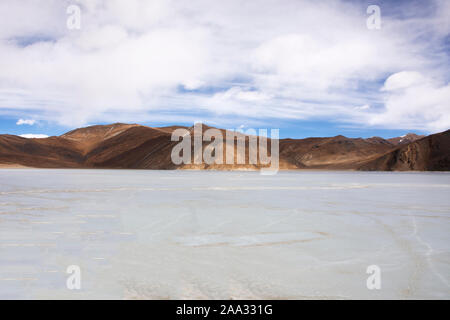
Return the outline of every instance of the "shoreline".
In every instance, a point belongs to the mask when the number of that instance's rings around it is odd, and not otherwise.
[[[5,169],[28,169],[51,170],[103,170],[120,171],[124,170],[143,171],[172,171],[217,172],[259,172],[259,169],[190,169],[192,168],[186,169],[179,168],[175,169],[156,169],[134,168],[93,168],[85,167],[87,168],[77,167],[72,168],[68,167],[36,167],[26,166],[18,164],[0,164],[0,170]],[[342,169],[322,168],[324,169],[312,168],[307,169],[301,168],[291,168],[287,169],[279,169],[278,172],[287,172],[291,171],[296,172],[367,172],[396,172],[415,173],[413,172],[422,173],[426,172],[445,173],[449,173],[450,171],[415,170],[364,170],[346,169]]]
[[[1,164],[0,162],[0,169],[39,169],[41,168],[25,166],[18,164]]]

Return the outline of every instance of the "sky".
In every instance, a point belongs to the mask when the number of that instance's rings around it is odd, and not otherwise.
[[[198,121],[222,128],[278,128],[281,137],[303,138],[308,136],[391,137],[411,132],[430,134],[450,129],[450,0],[415,1],[279,0],[220,1],[216,0],[1,0],[0,7],[0,133],[33,136],[59,135],[74,128],[90,125],[120,122],[157,126],[178,124],[189,126]],[[374,5],[379,9],[379,16],[369,7]]]

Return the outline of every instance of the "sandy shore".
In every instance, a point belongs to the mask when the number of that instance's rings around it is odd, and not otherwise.
[[[11,169],[16,168],[31,168],[33,167],[29,167],[17,164],[4,164],[0,163],[0,169],[3,168]]]

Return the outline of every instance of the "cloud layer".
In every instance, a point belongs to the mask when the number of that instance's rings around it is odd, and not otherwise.
[[[414,2],[397,7],[381,6],[382,22],[380,31],[366,28],[366,7],[360,3],[334,0],[325,2],[297,0],[230,1],[96,0],[63,1],[49,0],[44,2],[4,0],[0,4],[0,16],[5,17],[0,34],[0,112],[56,123],[72,127],[97,122],[132,121],[185,121],[202,119],[213,122],[238,121],[270,121],[274,119],[324,119],[355,126],[371,126],[379,128],[417,129],[433,132],[448,129],[450,125],[448,48],[450,11],[449,1],[433,1],[423,5]],[[81,9],[81,30],[69,30],[66,26],[68,4],[78,4]]]

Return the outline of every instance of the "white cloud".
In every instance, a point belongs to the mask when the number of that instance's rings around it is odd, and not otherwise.
[[[361,106],[357,107],[354,108],[357,110],[366,110],[370,109],[370,106],[366,104],[366,105]]]
[[[47,138],[50,136],[43,134],[23,134],[21,135],[20,136],[20,137],[27,138]]]
[[[428,80],[423,77],[421,73],[412,71],[403,71],[394,74],[390,76],[386,79],[385,83],[381,90],[390,92],[395,91],[401,89],[406,89],[418,85],[422,85]]]
[[[408,72],[404,71],[391,75],[385,82],[383,89],[388,92],[385,103],[385,112],[378,114],[374,114],[369,120],[369,124],[389,127],[396,126],[400,128],[410,129],[419,128],[430,132],[443,131],[449,129],[450,125],[450,84],[446,83],[439,83],[417,72]]]
[[[237,0],[222,1],[194,0],[190,1],[136,0],[73,0],[82,7],[81,30],[67,30],[66,25],[66,5],[65,1],[49,0],[44,2],[4,0],[0,4],[0,16],[5,17],[0,35],[0,113],[16,111],[18,117],[30,111],[41,119],[72,127],[102,121],[123,121],[138,122],[178,116],[184,118],[224,119],[224,115],[246,119],[302,119],[325,118],[357,125],[395,128],[399,125],[429,130],[450,127],[448,105],[440,100],[446,97],[446,80],[448,76],[448,55],[443,44],[448,36],[449,1],[434,0],[435,11],[427,16],[416,16],[422,7],[402,6],[403,20],[390,15],[389,5],[382,6],[382,30],[367,30],[366,25],[366,7],[357,3],[338,0],[324,3],[306,0],[271,0],[242,2]],[[397,114],[408,115],[400,123],[390,120]],[[428,94],[429,102],[418,94]]]
[[[19,119],[16,123],[16,125],[31,125],[31,126],[35,124],[36,121],[31,119]]]

